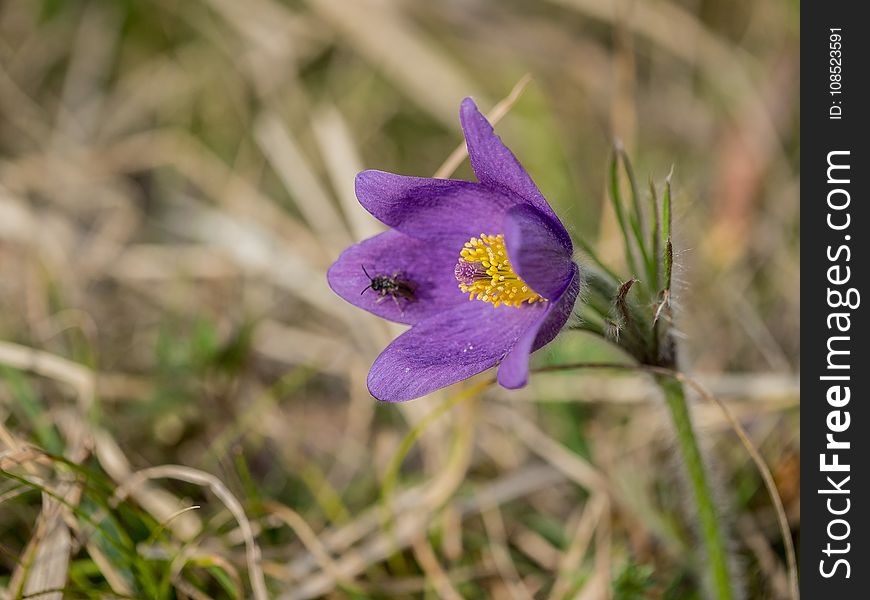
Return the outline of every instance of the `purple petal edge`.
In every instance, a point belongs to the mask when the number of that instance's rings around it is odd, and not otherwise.
[[[525,332],[500,364],[497,376],[499,384],[508,389],[517,389],[525,386],[528,380],[530,355],[550,342],[556,337],[571,315],[581,286],[578,265],[573,264],[572,275],[569,281],[557,299],[551,302],[546,312],[537,323],[532,326]]]
[[[357,175],[355,186],[357,196],[362,206],[382,222],[410,236],[455,248],[457,255],[463,244],[472,237],[484,233],[496,233],[495,228],[501,228],[505,210],[521,202],[516,196],[476,183],[458,180],[409,177],[376,170],[368,170]]]
[[[518,341],[523,338],[528,329],[541,321],[546,311],[542,304],[519,308],[503,306],[497,307],[478,301],[467,301],[461,305],[422,321],[393,341],[374,362],[368,376],[369,391],[378,400],[392,402],[404,401],[414,399],[482,372],[498,364]]]
[[[571,249],[564,246],[558,232],[558,225],[553,223],[548,217],[530,205],[518,205],[508,209],[504,222],[505,241],[509,259],[516,273],[536,292],[546,298],[553,300],[561,293],[572,273]]]
[[[557,234],[565,246],[571,248],[570,237],[561,222],[528,173],[523,167],[512,152],[495,133],[493,127],[477,107],[472,98],[464,98],[460,108],[460,119],[466,140],[471,166],[480,183],[491,187],[506,189],[515,194],[547,216],[557,225]]]

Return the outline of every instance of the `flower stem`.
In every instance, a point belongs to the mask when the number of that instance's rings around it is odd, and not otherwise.
[[[675,427],[677,437],[692,489],[701,529],[712,586],[717,600],[735,600],[729,575],[728,560],[723,533],[711,491],[704,463],[693,427],[682,383],[671,377],[662,375],[656,377],[658,384],[662,390]]]

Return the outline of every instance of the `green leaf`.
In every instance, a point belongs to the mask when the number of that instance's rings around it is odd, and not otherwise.
[[[654,265],[656,258],[646,246],[646,241],[643,233],[644,227],[643,213],[638,186],[631,163],[627,154],[623,148],[619,145],[618,152],[630,186],[632,210],[629,214],[629,221],[631,229],[645,272],[644,276],[649,280],[641,283],[650,291],[650,298],[654,292],[655,269]],[[641,273],[634,273],[635,277]]]
[[[666,240],[670,239],[672,222],[671,195],[671,182],[674,170],[674,167],[672,166],[668,175],[666,178],[662,212],[662,239]]]
[[[632,248],[631,241],[631,235],[624,211],[623,202],[619,178],[619,173],[620,151],[615,148],[611,158],[610,169],[610,199],[622,236],[624,244],[626,261],[633,275],[639,274],[635,253]]]
[[[661,290],[661,271],[660,267],[661,251],[661,226],[659,218],[659,204],[656,189],[652,177],[650,177],[649,184],[651,199],[651,205],[653,216],[653,225],[651,229],[651,240],[652,246],[651,259],[653,267],[653,279],[650,283],[651,292],[656,293]]]

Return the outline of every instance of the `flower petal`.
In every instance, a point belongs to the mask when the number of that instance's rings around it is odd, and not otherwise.
[[[528,378],[530,354],[539,349],[554,339],[567,321],[571,314],[580,289],[579,269],[576,265],[572,265],[572,276],[568,284],[556,299],[548,302],[546,311],[537,322],[527,329],[501,363],[499,367],[497,376],[499,384],[506,388],[515,389],[526,385]]]
[[[467,301],[461,305],[419,323],[393,341],[374,362],[368,376],[368,387],[372,395],[382,401],[404,401],[417,398],[477,374],[497,364],[524,335],[528,328],[540,322],[546,311],[543,303],[517,308],[504,306],[496,307],[483,302]]]
[[[384,318],[402,323],[413,324],[454,306],[468,303],[467,295],[460,291],[453,273],[456,256],[452,248],[429,244],[394,230],[390,230],[346,249],[329,269],[327,276],[330,287],[341,297],[352,304]],[[413,287],[413,300],[398,295],[394,300],[391,295],[381,296],[376,292],[367,288],[371,282],[365,271],[373,277],[398,274],[397,279]]]
[[[519,198],[475,183],[457,180],[408,177],[380,171],[370,170],[358,174],[356,180],[356,193],[360,203],[380,221],[410,236],[448,246],[458,254],[463,244],[472,237],[484,233],[499,233],[494,228],[501,227],[504,210],[520,202]]]
[[[511,151],[494,132],[493,127],[479,111],[473,100],[466,98],[461,104],[460,119],[465,135],[471,165],[480,183],[495,188],[505,188],[539,210],[558,225],[557,235],[570,250],[570,238],[556,215],[529,175]]]
[[[570,317],[572,313],[582,285],[579,267],[573,263],[572,276],[558,300],[553,301],[552,305],[541,326],[532,348],[532,352],[536,351],[552,341],[556,337]]]
[[[504,222],[504,231],[507,253],[514,270],[533,290],[544,297],[552,300],[563,290],[572,272],[571,252],[563,245],[557,230],[560,226],[553,224],[551,220],[536,209],[528,205],[518,205],[508,209]]]

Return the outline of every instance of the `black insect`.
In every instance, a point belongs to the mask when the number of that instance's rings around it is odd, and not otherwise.
[[[362,290],[361,295],[370,289],[377,293],[379,297],[375,302],[379,304],[389,297],[392,298],[400,312],[404,313],[403,307],[400,301],[401,297],[406,303],[416,301],[415,291],[415,287],[413,283],[402,278],[402,272],[396,272],[391,275],[381,275],[371,276],[367,271],[365,267],[361,265],[363,271],[370,282],[368,286]]]

